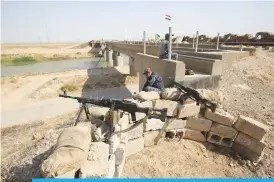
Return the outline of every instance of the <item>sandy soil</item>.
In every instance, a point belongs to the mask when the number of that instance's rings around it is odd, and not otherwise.
[[[251,177],[274,177],[274,146],[273,142],[274,136],[274,120],[273,116],[274,112],[274,86],[273,82],[274,58],[273,52],[259,51],[258,55],[253,57],[223,63],[224,73],[219,90],[224,93],[225,99],[223,108],[234,115],[241,114],[252,117],[268,125],[269,131],[266,139],[267,147],[265,151],[266,154],[262,161],[256,166],[249,161],[242,158],[229,149],[225,148],[220,149],[219,147],[209,144],[201,144],[196,142],[182,139],[179,143],[176,139],[169,141],[165,141],[157,146],[147,148],[138,153],[128,157],[124,169],[123,177],[151,177],[155,178],[160,177]],[[2,180],[7,179],[6,181],[30,181],[31,177],[35,177],[39,176],[38,167],[47,156],[51,148],[55,143],[60,132],[72,122],[74,113],[27,125],[18,126],[2,129],[1,134],[2,138],[1,142],[2,146],[1,157],[2,158],[1,175]]]
[[[84,70],[75,70],[60,72],[29,75],[7,77],[1,78],[1,96],[3,97],[4,104],[12,104],[20,102],[23,103],[30,99],[34,100],[45,99],[56,97],[61,90],[60,89],[67,84],[75,85],[77,88],[76,92],[85,91],[103,88],[108,88],[124,86],[130,84],[137,84],[139,80],[135,77],[129,76],[127,72],[127,67],[123,67],[116,70],[110,68],[96,69],[90,69],[90,71]]]
[[[17,45],[9,44],[3,44],[1,48],[2,54],[9,55],[18,55],[25,56],[35,54],[42,55],[47,57],[51,57],[54,55],[67,55],[69,56],[76,55],[80,57],[83,56],[87,56],[91,48],[86,44],[84,44],[86,46],[79,46],[83,44],[76,44],[78,43],[70,44],[72,43],[68,44],[15,44]]]

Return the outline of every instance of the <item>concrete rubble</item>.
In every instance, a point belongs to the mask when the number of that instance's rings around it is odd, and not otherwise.
[[[85,132],[91,135],[90,149],[85,151],[86,155],[86,159],[82,166],[77,169],[68,170],[59,173],[55,178],[74,178],[79,169],[79,178],[118,178],[122,176],[124,165],[127,157],[141,151],[146,147],[150,147],[163,142],[165,138],[173,138],[177,137],[203,143],[207,142],[226,147],[230,147],[239,154],[253,162],[261,160],[264,155],[264,150],[266,146],[264,139],[268,130],[267,126],[251,118],[239,115],[237,119],[229,113],[219,108],[214,113],[207,109],[203,110],[200,105],[197,106],[196,102],[186,102],[183,106],[178,100],[180,95],[177,89],[168,88],[164,94],[165,99],[149,99],[148,97],[140,102],[136,100],[127,99],[141,107],[168,108],[166,121],[164,122],[159,119],[151,118],[132,129],[127,131],[128,128],[133,126],[136,121],[132,121],[131,115],[125,112],[114,127],[115,132],[120,131],[125,131],[115,134],[107,139],[110,129],[104,120],[109,109],[108,108],[94,107],[90,108],[90,111],[93,116],[91,120],[99,120],[95,122],[85,123],[81,122],[75,127],[88,127],[91,129]],[[137,121],[147,116],[142,113],[136,113]]]

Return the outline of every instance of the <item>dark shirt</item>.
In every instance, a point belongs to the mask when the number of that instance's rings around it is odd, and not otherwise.
[[[151,76],[149,77],[148,78],[143,88],[144,91],[144,88],[148,86],[160,89],[162,91],[164,88],[164,84],[162,78],[156,73],[152,72]]]

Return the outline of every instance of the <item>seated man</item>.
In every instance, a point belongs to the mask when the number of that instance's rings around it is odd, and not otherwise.
[[[145,69],[143,75],[145,75],[146,76],[147,80],[143,88],[143,91],[155,91],[159,93],[160,94],[164,89],[164,84],[162,78],[156,73],[152,72],[150,68],[146,68],[148,69]]]
[[[168,59],[168,54],[169,38],[169,34],[166,34],[165,36],[165,40],[162,40],[159,45],[159,58],[162,59]],[[171,53],[171,59],[174,60],[178,60],[178,54],[175,53]]]

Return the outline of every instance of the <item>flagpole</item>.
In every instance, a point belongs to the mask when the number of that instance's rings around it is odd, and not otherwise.
[[[171,60],[171,56],[172,44],[172,29],[173,28],[169,27],[169,44],[168,57],[169,62]]]

